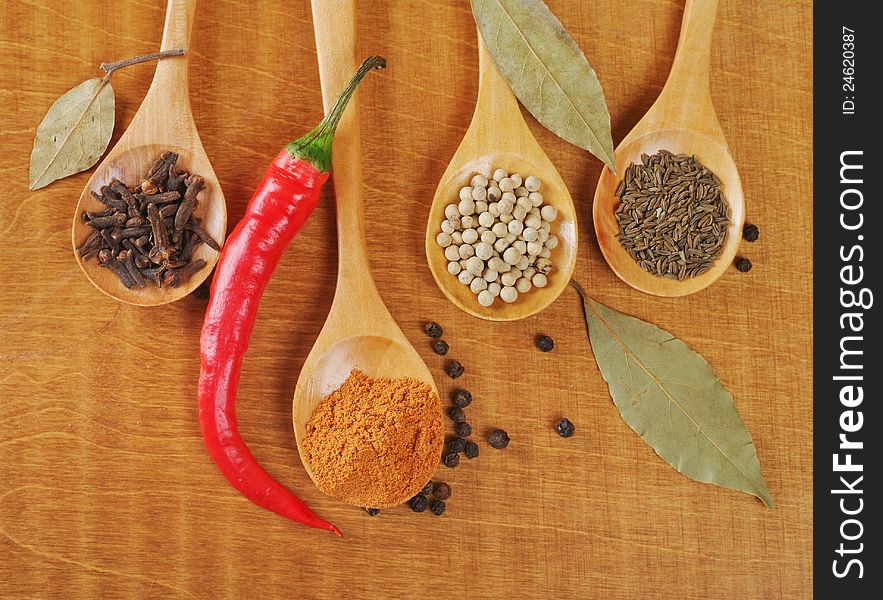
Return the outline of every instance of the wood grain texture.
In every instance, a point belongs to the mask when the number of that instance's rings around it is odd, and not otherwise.
[[[300,465],[291,428],[291,396],[299,371],[330,307],[335,283],[336,247],[333,201],[327,196],[282,261],[266,294],[244,368],[238,411],[243,435],[267,469],[343,530],[343,539],[295,525],[249,504],[224,482],[201,445],[195,403],[199,328],[205,301],[191,298],[156,309],[124,306],[97,292],[78,269],[69,245],[70,218],[87,172],[28,194],[27,167],[35,128],[52,101],[76,82],[98,74],[98,63],[158,49],[166,3],[152,0],[84,1],[0,0],[0,170],[6,183],[0,211],[0,598],[66,598],[421,597],[427,594],[481,598],[807,598],[811,596],[812,489],[811,304],[811,3],[721,1],[711,60],[712,97],[741,175],[750,220],[760,225],[761,240],[741,249],[756,265],[747,276],[731,270],[710,288],[686,298],[655,298],[626,287],[606,266],[594,239],[590,206],[601,163],[527,120],[573,194],[582,234],[576,276],[598,300],[670,330],[706,356],[729,390],[754,439],[776,507],[770,511],[748,496],[693,482],[671,470],[619,418],[592,357],[574,293],[567,291],[546,311],[519,322],[493,323],[467,316],[443,298],[433,281],[422,251],[426,215],[435,188],[469,123],[477,87],[476,40],[468,3],[456,0],[359,2],[359,54],[383,53],[390,66],[360,91],[368,248],[378,289],[394,317],[431,367],[442,392],[452,389],[420,328],[427,318],[443,323],[452,352],[468,369],[460,381],[476,395],[469,416],[479,435],[499,425],[514,439],[504,453],[483,445],[480,459],[439,473],[455,490],[443,518],[393,508],[374,518],[320,495]],[[308,130],[323,113],[308,2],[258,3],[224,0],[197,5],[190,58],[191,98],[196,124],[227,198],[231,225],[240,217],[267,164],[284,143]],[[683,8],[680,1],[550,0],[549,4],[585,52],[605,88],[617,143],[653,103],[671,66]],[[153,66],[142,64],[115,75],[118,109],[117,139],[148,89]],[[578,435],[563,441],[550,427],[563,414],[575,422]],[[531,344],[539,331],[556,337],[555,351],[541,355]]]

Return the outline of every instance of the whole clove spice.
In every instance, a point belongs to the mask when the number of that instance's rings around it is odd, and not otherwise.
[[[148,283],[161,287],[179,287],[207,265],[204,259],[193,259],[194,251],[203,243],[215,250],[220,250],[220,246],[202,226],[201,220],[195,216],[199,204],[198,196],[205,188],[205,181],[201,176],[177,171],[178,154],[166,151],[153,165],[134,189],[116,179],[90,194],[108,208],[102,211],[84,211],[80,216],[90,228],[95,229],[77,249],[80,259],[85,261],[97,258],[100,265],[114,272],[126,288],[146,287]]]

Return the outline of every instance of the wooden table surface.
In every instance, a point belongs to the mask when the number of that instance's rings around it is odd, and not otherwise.
[[[454,488],[442,518],[398,508],[373,517],[324,497],[313,487],[298,459],[290,424],[291,398],[298,373],[330,305],[337,268],[333,200],[327,195],[283,259],[266,293],[243,374],[238,411],[243,435],[270,472],[343,530],[343,539],[295,525],[248,503],[223,480],[202,446],[195,403],[199,332],[205,301],[191,297],[171,306],[144,309],[121,305],[96,291],[74,262],[69,241],[70,222],[86,172],[28,193],[28,163],[36,126],[55,97],[97,72],[99,63],[156,50],[165,13],[163,0],[3,0],[0,24],[0,168],[6,188],[0,197],[0,587],[1,598],[467,598],[806,598],[811,596],[812,500],[811,269],[811,2],[721,2],[711,68],[714,101],[742,176],[749,220],[760,225],[761,241],[741,248],[756,266],[747,276],[733,269],[708,290],[680,300],[651,297],[628,288],[607,267],[594,240],[590,206],[601,163],[528,121],[573,193],[582,235],[576,277],[599,301],[669,329],[709,359],[752,433],[776,508],[770,510],[749,496],[688,480],[659,459],[620,419],[597,368],[572,289],[543,313],[518,323],[494,324],[467,316],[445,301],[429,274],[422,248],[424,222],[435,187],[469,122],[477,86],[475,28],[465,0],[360,2],[359,53],[384,53],[390,68],[366,83],[361,94],[368,233],[373,272],[387,306],[436,374],[440,391],[452,389],[420,328],[429,318],[443,323],[454,356],[467,365],[461,382],[476,394],[469,416],[480,434],[499,425],[514,439],[504,453],[483,445],[480,459],[437,473]],[[231,224],[236,222],[269,161],[284,143],[308,130],[322,115],[309,3],[224,1],[199,3],[192,40],[191,95],[195,119],[228,201]],[[548,2],[584,51],[603,83],[618,143],[659,93],[672,60],[683,9],[682,1],[552,0]],[[116,74],[117,140],[146,92],[154,67],[142,64]],[[576,424],[577,436],[564,441],[550,425],[565,414]],[[531,338],[542,331],[557,341],[551,354],[535,351]]]

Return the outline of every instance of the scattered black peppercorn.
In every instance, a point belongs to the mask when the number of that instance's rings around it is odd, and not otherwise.
[[[759,230],[757,226],[753,224],[746,224],[743,229],[743,237],[746,241],[750,242],[754,242],[758,239],[759,235]]]
[[[457,407],[451,407],[448,412],[448,416],[455,422],[466,422],[466,416],[464,412],[461,408]]]
[[[463,389],[459,389],[454,392],[452,399],[454,405],[460,408],[465,408],[469,406],[472,402],[473,398],[472,394],[468,391]]]
[[[380,513],[380,509],[376,508],[365,508],[366,513],[370,516],[375,516]]]
[[[445,511],[445,502],[441,500],[437,499],[433,499],[430,504],[430,509],[433,514],[437,516],[443,515]]]
[[[507,447],[510,441],[510,439],[506,431],[499,429],[494,429],[488,437],[488,442],[494,449],[503,449]]]
[[[539,350],[543,352],[547,352],[551,351],[554,347],[554,342],[552,338],[546,335],[541,335],[536,338],[536,344]]]
[[[427,497],[422,493],[415,496],[409,500],[408,505],[412,511],[418,513],[422,512],[426,509],[428,502]]]
[[[435,353],[442,356],[447,354],[449,350],[449,345],[444,340],[439,340],[432,343],[432,348]]]
[[[750,271],[752,267],[752,263],[749,259],[742,257],[735,262],[735,266],[737,270],[743,273],[746,273]]]
[[[458,437],[465,438],[471,436],[472,428],[470,424],[465,422],[457,422],[454,427],[454,431]]]
[[[465,370],[463,366],[460,362],[456,361],[451,361],[445,368],[446,373],[450,378],[455,379],[459,377],[463,374]]]
[[[432,492],[433,486],[433,482],[431,479],[422,489],[419,493],[427,496],[431,494]]]
[[[478,445],[474,442],[468,441],[465,446],[464,453],[466,457],[470,460],[477,457],[479,454],[479,449]]]
[[[433,492],[434,497],[440,500],[446,500],[450,497],[452,492],[451,487],[447,484],[443,482],[440,482],[435,485]]]
[[[448,451],[451,453],[459,453],[464,451],[466,446],[466,440],[460,437],[457,437],[450,440],[448,444]]]
[[[562,437],[567,438],[573,436],[575,429],[574,424],[570,420],[566,418],[562,418],[555,426],[556,432]]]
[[[447,467],[452,468],[456,468],[459,464],[460,459],[459,454],[452,452],[449,453],[444,456],[444,463]]]
[[[427,335],[432,338],[436,339],[441,337],[443,333],[442,327],[438,323],[434,322],[430,322],[425,325],[424,330]]]

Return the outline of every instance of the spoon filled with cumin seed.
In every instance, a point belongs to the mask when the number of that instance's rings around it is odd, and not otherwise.
[[[738,249],[744,218],[744,202],[740,178],[712,103],[709,82],[709,69],[712,35],[718,0],[687,0],[676,55],[666,84],[654,104],[615,150],[617,174],[604,169],[595,192],[593,213],[596,235],[604,257],[617,276],[636,289],[659,296],[682,296],[702,290],[720,277],[730,266]]]
[[[144,306],[164,304],[186,297],[206,279],[217,261],[226,230],[226,206],[221,187],[203,147],[193,119],[188,96],[188,54],[159,61],[150,88],[127,130],[94,172],[80,196],[72,227],[72,241],[77,262],[97,289],[122,302]],[[188,47],[197,0],[168,0],[161,50]]]

